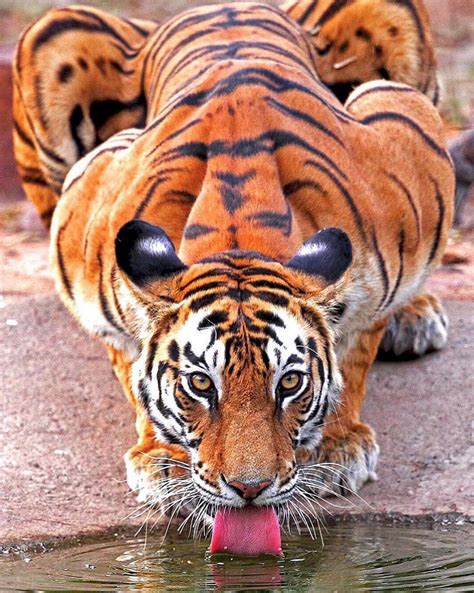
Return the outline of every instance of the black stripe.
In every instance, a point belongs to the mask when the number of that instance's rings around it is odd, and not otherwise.
[[[183,300],[190,297],[202,292],[206,291],[210,291],[221,288],[223,289],[227,288],[228,284],[226,281],[215,281],[209,282],[194,287],[190,290],[181,293],[181,299]]]
[[[228,282],[231,278],[229,274],[229,269],[225,268],[212,269],[214,270],[207,271],[200,275],[195,277],[185,284],[180,286],[180,290],[189,294],[192,294],[194,288],[187,290],[196,283],[200,281],[211,277],[220,276],[224,276],[223,282]]]
[[[44,28],[36,38],[32,46],[33,52],[36,52],[41,46],[57,36],[68,31],[72,31],[103,32],[102,28],[95,24],[82,22],[74,18],[68,18],[59,20],[57,19],[49,23],[48,26]]]
[[[317,129],[335,141],[344,148],[344,143],[339,139],[335,133],[313,117],[306,113],[289,107],[270,96],[263,97],[267,103],[282,113],[288,115],[294,119],[304,122]]]
[[[141,201],[135,212],[134,217],[135,219],[140,218],[143,213],[147,207],[149,203],[154,196],[157,189],[160,185],[169,179],[169,177],[165,175],[161,175],[154,179],[151,185],[147,191],[144,198]]]
[[[262,153],[273,154],[280,149],[289,146],[297,146],[312,154],[323,161],[335,171],[342,178],[347,179],[347,176],[331,158],[298,135],[288,131],[279,129],[271,129],[255,137],[242,138],[235,142],[229,142],[225,140],[215,140],[208,145],[203,142],[188,142],[168,151],[163,154],[162,162],[188,157],[192,157],[202,160],[210,159],[224,155],[228,155],[234,158],[253,158]]]
[[[30,147],[34,149],[35,147],[33,142],[29,136],[26,133],[20,126],[16,120],[13,121],[13,126],[15,131],[22,141]]]
[[[136,72],[135,69],[127,69],[123,67],[123,65],[116,60],[111,59],[109,62],[112,69],[125,76],[130,76],[134,74]]]
[[[334,0],[329,6],[322,14],[319,18],[316,24],[319,26],[323,25],[333,17],[341,10],[353,2],[353,0]]]
[[[62,236],[72,217],[72,212],[70,214],[65,222],[58,230],[56,242],[56,250],[59,267],[61,278],[62,283],[65,288],[68,295],[71,300],[74,301],[72,290],[72,285],[67,273],[61,249],[61,242]]]
[[[242,174],[235,174],[230,172],[224,171],[219,171],[213,172],[212,176],[224,183],[232,187],[238,187],[244,184],[249,180],[254,179],[256,175],[256,169],[252,169]]]
[[[283,282],[289,287],[289,285],[285,277],[280,274],[272,269],[256,266],[252,266],[248,268],[243,270],[242,271],[242,275],[247,276],[245,277],[252,276],[270,276]]]
[[[225,311],[214,311],[201,321],[198,327],[199,330],[210,328],[216,329],[216,325],[217,326],[228,321],[228,313]]]
[[[435,234],[430,252],[427,263],[428,266],[432,262],[437,252],[441,236],[444,221],[445,213],[445,207],[442,194],[439,189],[439,186],[437,182],[434,178],[430,178],[433,184],[435,189],[435,197],[437,204],[439,213],[438,218],[435,229]]]
[[[247,283],[252,286],[257,288],[262,287],[268,288],[272,290],[280,290],[290,295],[293,293],[292,289],[288,287],[287,283],[283,284],[278,283],[267,280],[260,279],[260,280],[249,278]]]
[[[433,98],[433,104],[436,106],[438,106],[440,95],[440,89],[438,81],[435,74],[435,80],[434,85],[435,83],[435,88]]]
[[[184,229],[184,239],[196,239],[205,235],[209,235],[211,233],[215,233],[218,229],[215,227],[207,226],[204,224],[191,224]]]
[[[41,149],[41,151],[45,153],[46,156],[56,163],[62,165],[67,165],[66,161],[52,150],[45,146],[45,144],[40,140],[36,134],[35,135],[35,139]]]
[[[206,90],[188,94],[181,98],[176,98],[165,112],[144,130],[143,134],[148,133],[168,118],[171,112],[183,106],[198,107],[208,102],[210,98],[217,96],[234,95],[237,87],[252,85],[261,86],[277,94],[285,93],[294,90],[309,96],[323,105],[336,117],[343,122],[354,122],[359,123],[357,119],[343,109],[338,108],[333,102],[327,100],[319,93],[312,90],[307,86],[289,80],[265,68],[249,67],[240,70],[219,81],[212,87]],[[327,87],[315,77],[312,82],[323,90],[327,92]]]
[[[98,24],[78,20],[77,18],[72,18],[56,19],[48,24],[37,36],[32,45],[33,52],[35,52],[43,45],[55,37],[69,31],[84,31],[94,33],[101,33],[112,36],[114,38],[127,48],[133,50],[126,40],[97,15],[90,13],[86,10],[78,9],[74,9],[74,13],[78,13],[94,19]]]
[[[161,141],[148,152],[146,156],[150,156],[162,147],[166,143],[177,137],[186,131],[198,124],[202,122],[202,118],[196,118],[184,125],[174,131]]]
[[[215,302],[220,300],[224,297],[228,297],[229,296],[225,291],[221,291],[217,293],[206,294],[200,297],[194,298],[190,301],[189,308],[195,312],[200,310],[215,303]]]
[[[366,234],[362,217],[350,193],[334,174],[321,164],[311,160],[305,161],[305,165],[309,165],[318,169],[329,177],[334,184],[336,185],[348,204],[351,210],[357,226],[357,228],[364,241],[367,242]]]
[[[180,354],[180,349],[178,343],[175,341],[177,340],[173,340],[169,343],[168,348],[168,354],[170,359],[174,362],[178,362]]]
[[[77,160],[82,157],[86,153],[86,149],[79,135],[79,131],[78,129],[80,125],[84,120],[84,116],[82,108],[80,104],[76,104],[71,113],[69,119],[69,126],[70,132],[77,149]]]
[[[218,231],[217,227],[211,227],[206,225],[198,224],[192,224],[185,227],[184,234],[184,238],[192,240]]]
[[[376,233],[374,227],[372,230],[372,241],[375,253],[377,258],[379,270],[382,278],[383,286],[383,293],[377,311],[381,308],[387,297],[389,288],[389,278],[384,258],[379,248]]]
[[[114,263],[111,268],[110,281],[113,299],[115,308],[124,327],[127,328],[127,322],[123,310],[119,301],[117,297],[116,291],[117,269]]]
[[[318,0],[313,0],[313,1],[309,3],[307,7],[300,17],[297,20],[298,24],[303,25],[304,25],[306,21],[309,17],[310,15],[316,7],[318,3]]]
[[[417,28],[417,32],[420,38],[423,43],[425,42],[425,35],[422,23],[420,17],[416,8],[412,0],[388,0],[391,2],[398,5],[404,5],[410,12],[415,22]]]
[[[96,13],[91,11],[86,8],[74,8],[74,13],[78,13],[89,18],[96,21],[102,28],[101,30],[105,33],[110,35],[118,41],[125,47],[130,50],[136,49],[128,43],[128,40],[119,33],[105,20]]]
[[[151,411],[150,408],[150,400],[148,391],[147,386],[147,381],[144,379],[140,379],[138,383],[138,397],[149,416]]]
[[[138,95],[138,96],[126,101],[116,100],[118,99],[95,100],[90,104],[89,113],[95,129],[97,131],[112,117],[123,111],[131,111],[138,108],[145,108],[145,99],[143,94]]]
[[[255,317],[260,320],[264,322],[278,327],[285,328],[285,324],[281,318],[275,313],[270,311],[260,310],[255,311]]]
[[[30,175],[23,175],[25,176],[21,176],[22,183],[36,185],[45,187],[49,187],[49,184],[42,177]]]
[[[183,354],[190,362],[196,366],[201,367],[208,368],[207,365],[204,354],[197,356],[193,351],[190,342],[187,342],[184,347]]]
[[[421,228],[418,210],[417,209],[413,198],[409,190],[404,184],[395,174],[391,173],[385,172],[386,175],[395,182],[396,185],[400,188],[402,192],[405,196],[409,204],[414,216],[416,222],[417,238],[418,243],[420,239]]]
[[[170,444],[181,445],[185,444],[182,438],[177,435],[173,433],[163,424],[158,420],[154,418],[153,423],[156,427],[162,437],[164,442]]]
[[[116,322],[113,313],[111,309],[104,290],[103,273],[102,252],[98,251],[97,255],[97,259],[99,270],[99,278],[98,293],[101,310],[103,315],[106,319],[109,324],[113,326],[116,330],[123,334],[124,328]]]
[[[284,236],[290,236],[292,228],[292,212],[288,204],[287,212],[283,214],[277,212],[267,211],[263,211],[247,216],[247,220],[255,221],[261,226],[267,228],[275,228],[283,231]]]
[[[126,18],[125,18],[121,20],[123,20],[140,35],[145,38],[149,37],[149,35],[154,31],[148,31],[144,29],[130,19]],[[158,28],[159,24],[157,21],[156,23],[154,23]]]
[[[158,345],[158,341],[156,339],[152,339],[150,343],[146,359],[145,366],[145,371],[146,375],[151,382],[152,376],[153,365],[155,358]]]
[[[381,112],[372,114],[360,120],[360,123],[367,125],[381,121],[396,121],[406,125],[417,132],[424,141],[429,146],[443,159],[449,160],[446,150],[438,145],[417,123],[406,116],[402,114],[394,112]]]
[[[399,269],[396,281],[392,291],[388,300],[384,307],[384,308],[388,308],[390,306],[394,299],[401,282],[404,270],[404,249],[405,235],[405,231],[403,227],[401,227],[399,237],[399,244],[398,248],[399,260]]]
[[[103,154],[106,153],[114,153],[125,149],[129,147],[127,143],[126,145],[112,146],[113,147],[106,146],[96,152],[92,158],[88,161],[87,166],[79,176],[75,178],[70,182],[68,184],[64,189],[64,191],[69,191],[89,170],[93,162]]]
[[[276,306],[288,307],[289,303],[289,299],[279,294],[273,292],[263,291],[258,291],[250,295],[266,302],[268,302]]]
[[[200,47],[189,52],[177,63],[162,82],[160,86],[165,87],[176,73],[180,73],[185,68],[194,62],[198,64],[202,63],[204,58],[209,54],[216,54],[208,57],[208,61],[213,60],[218,60],[222,61],[226,60],[247,59],[251,57],[248,52],[253,50],[260,56],[265,51],[287,59],[298,67],[305,70],[310,76],[314,76],[314,71],[309,67],[307,63],[294,54],[287,51],[275,44],[266,42],[251,41],[248,39],[225,44],[219,43],[208,46],[204,48]],[[159,70],[157,74],[157,80],[154,84],[154,89],[157,86],[161,73],[174,56],[183,50],[183,46],[187,45],[190,40],[186,39],[172,50],[160,64]],[[215,33],[213,28],[199,34],[199,36]],[[238,56],[239,50],[243,50],[247,53]],[[280,62],[287,66],[288,64],[284,62]],[[275,62],[279,61],[274,58]]]
[[[368,89],[361,92],[354,97],[350,102],[345,104],[345,108],[348,109],[356,102],[361,98],[367,95],[374,93],[386,92],[403,93],[413,93],[417,94],[420,92],[416,89],[411,87],[403,87],[388,85],[382,85],[384,86],[379,86]]]
[[[316,191],[327,197],[327,193],[319,183],[311,180],[305,180],[298,179],[284,185],[282,189],[284,194],[287,198],[302,189],[311,189]]]

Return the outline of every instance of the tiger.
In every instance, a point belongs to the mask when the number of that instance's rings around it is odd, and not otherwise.
[[[379,449],[373,428],[360,419],[368,373],[383,340],[420,353],[445,346],[448,321],[437,299],[422,293],[423,283],[441,257],[452,220],[454,180],[440,116],[430,100],[415,88],[398,82],[379,80],[360,84],[343,105],[317,75],[318,55],[311,36],[290,16],[277,7],[250,1],[189,9],[161,25],[123,19],[89,7],[54,8],[25,31],[19,41],[14,62],[15,153],[24,188],[51,233],[51,262],[60,299],[81,325],[104,343],[116,374],[136,414],[137,443],[125,455],[128,484],[142,502],[170,508],[169,484],[185,484],[186,496],[178,504],[212,515],[221,509],[282,510],[311,486],[322,492],[346,493],[375,478]]]
[[[422,0],[288,0],[280,6],[310,34],[317,54],[316,69],[321,80],[344,102],[352,90],[363,82],[379,79],[401,82],[416,88],[430,98],[434,105],[439,106],[440,98],[440,87],[429,16]]]

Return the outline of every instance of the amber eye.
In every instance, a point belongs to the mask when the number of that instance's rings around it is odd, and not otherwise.
[[[297,390],[301,385],[303,377],[302,373],[294,371],[290,371],[281,378],[278,386],[278,390],[283,393],[288,392],[293,392]]]
[[[214,385],[211,379],[206,375],[202,373],[195,373],[190,376],[189,380],[192,388],[198,392],[209,392],[214,389]]]

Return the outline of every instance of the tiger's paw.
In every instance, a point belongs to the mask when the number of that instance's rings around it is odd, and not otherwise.
[[[379,452],[379,447],[376,442],[375,434],[371,427],[362,423],[358,423],[342,434],[334,432],[324,435],[320,445],[316,450],[309,454],[297,456],[297,460],[302,464],[301,470],[302,486],[305,487],[305,475],[309,477],[308,484],[310,490],[316,491],[319,496],[344,495],[357,492],[365,482],[377,480],[376,469]],[[304,469],[307,463],[309,468]]]
[[[379,357],[384,358],[415,357],[421,356],[429,352],[443,348],[447,342],[448,330],[448,319],[440,302],[435,296],[428,294],[418,295],[405,305],[391,317],[379,349]]]
[[[145,448],[137,444],[127,452],[124,457],[126,468],[128,485],[132,491],[136,493],[138,502],[147,504],[155,508],[159,508],[163,515],[179,517],[185,516],[191,511],[194,492],[191,479],[189,458],[184,451],[177,447],[170,448],[166,447]]]

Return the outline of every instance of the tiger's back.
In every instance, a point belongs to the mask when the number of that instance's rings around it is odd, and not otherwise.
[[[250,250],[286,262],[304,241],[319,228],[337,225],[348,234],[355,248],[354,283],[346,315],[347,325],[353,315],[359,328],[415,292],[442,249],[441,242],[452,216],[443,196],[450,195],[450,162],[442,146],[442,131],[437,114],[424,98],[410,88],[387,83],[374,83],[354,94],[345,111],[317,79],[312,68],[313,54],[304,36],[281,13],[269,7],[247,4],[239,6],[197,10],[172,20],[150,38],[143,52],[154,59],[145,59],[145,95],[149,109],[145,131],[125,132],[111,139],[74,167],[68,178],[53,230],[58,260],[65,262],[61,286],[70,284],[90,302],[89,292],[113,273],[113,241],[121,225],[136,217],[161,226],[179,248],[180,257],[187,263],[231,249]],[[97,267],[97,245],[102,250],[103,271]],[[220,39],[231,31],[235,40],[224,45]],[[63,225],[73,211],[66,234]],[[93,300],[99,305],[97,292]]]

